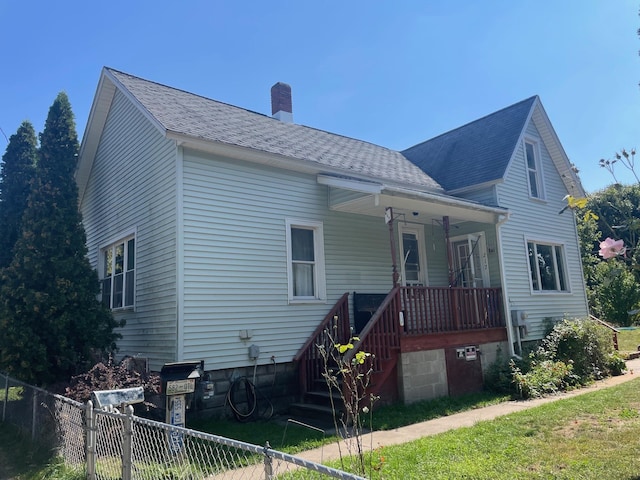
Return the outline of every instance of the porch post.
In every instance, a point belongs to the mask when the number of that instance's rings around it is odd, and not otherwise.
[[[443,227],[445,235],[446,248],[447,252],[448,271],[449,283],[449,295],[450,307],[454,325],[457,331],[460,329],[460,321],[457,291],[452,288],[455,280],[453,265],[453,257],[450,239],[450,224],[448,216],[443,216]]]
[[[389,229],[390,241],[390,247],[392,259],[392,269],[393,287],[398,286],[399,279],[399,275],[396,262],[396,247],[394,230],[393,223],[393,211],[392,207],[387,207],[385,210],[385,221],[388,225]]]
[[[444,228],[446,246],[448,266],[448,271],[449,287],[453,286],[454,280],[455,280],[453,266],[453,256],[451,247],[450,236],[450,222],[448,216],[444,216],[443,219],[443,230]]]

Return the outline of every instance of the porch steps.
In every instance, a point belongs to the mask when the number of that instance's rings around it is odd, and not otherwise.
[[[339,414],[343,408],[343,403],[340,393],[334,390],[330,393],[326,384],[323,382],[317,381],[314,390],[305,393],[301,402],[290,405],[290,411],[304,414],[304,416],[312,418],[315,417],[332,417],[332,402]]]

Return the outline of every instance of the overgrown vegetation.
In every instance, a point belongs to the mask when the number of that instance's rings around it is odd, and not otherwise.
[[[102,352],[113,350],[119,335],[113,331],[118,326],[111,314],[97,299],[100,288],[96,271],[91,266],[87,257],[86,238],[78,205],[78,193],[74,175],[79,148],[74,118],[68,98],[61,92],[50,108],[40,140],[37,165],[28,183],[30,187],[28,197],[24,196],[25,175],[29,175],[28,168],[4,170],[0,188],[2,192],[0,212],[22,210],[19,226],[10,225],[18,230],[14,246],[2,246],[12,252],[11,260],[0,273],[0,369],[26,382],[45,386],[86,370]],[[23,163],[28,164],[32,155],[33,143],[32,133],[24,129],[21,149],[7,149],[7,155],[17,155],[21,150],[27,158]],[[12,184],[21,188],[11,189]]]
[[[110,356],[108,361],[96,363],[88,372],[74,376],[61,393],[67,397],[82,403],[86,402],[91,399],[91,395],[93,391],[127,388],[143,386],[144,390],[145,402],[141,405],[135,405],[136,414],[161,419],[165,411],[157,405],[160,394],[160,378],[157,373],[147,372],[145,368],[138,368],[135,358],[126,357],[118,363],[113,362]]]
[[[523,398],[539,397],[571,389],[611,375],[619,375],[627,368],[622,356],[614,350],[612,331],[606,327],[590,319],[566,319],[554,326],[550,333],[541,341],[538,347],[522,360],[511,359],[507,365],[503,357],[499,355],[497,360],[489,369],[486,376],[487,386],[495,391],[509,392],[513,395]]]
[[[615,184],[593,194],[589,197],[577,218],[583,268],[590,308],[597,317],[620,326],[627,326],[637,323],[640,319],[640,253],[637,245],[640,233],[640,184],[625,186]],[[601,250],[601,242],[605,238],[618,238],[623,245],[615,251]]]
[[[16,480],[42,480],[46,479],[65,480],[80,480],[86,478],[83,472],[72,471],[64,465],[60,458],[53,456],[49,450],[31,442],[24,438],[16,427],[0,422],[0,478]]]

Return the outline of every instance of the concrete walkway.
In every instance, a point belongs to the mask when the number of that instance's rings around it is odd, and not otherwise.
[[[632,380],[640,375],[640,358],[627,361],[627,372],[623,375],[609,378],[596,382],[590,386],[573,391],[539,399],[520,401],[511,401],[459,413],[391,430],[373,432],[372,438],[367,434],[363,440],[364,448],[395,445],[412,441],[422,437],[433,435],[457,428],[472,426],[480,421],[488,420],[548,403],[580,395],[623,383]],[[319,448],[300,453],[295,456],[320,463],[326,461],[340,458],[340,452],[336,442]],[[342,449],[343,455],[348,454],[348,445],[343,442]]]

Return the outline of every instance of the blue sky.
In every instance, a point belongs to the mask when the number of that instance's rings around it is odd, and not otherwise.
[[[638,0],[601,1],[597,0],[375,1],[283,1],[277,0],[215,1],[58,1],[0,0],[0,43],[2,47],[0,85],[0,128],[9,137],[26,118],[41,132],[48,109],[60,90],[68,92],[82,137],[102,66],[106,66],[262,113],[270,114],[269,88],[278,80],[292,85],[295,122],[400,150],[534,95],[538,94],[570,159],[579,168],[584,187],[591,192],[612,183],[612,177],[598,165],[599,158],[611,158],[619,149],[640,147],[640,41],[635,33],[640,25]],[[628,183],[633,179],[619,168],[619,179]],[[0,134],[0,152],[6,149],[6,139]]]

